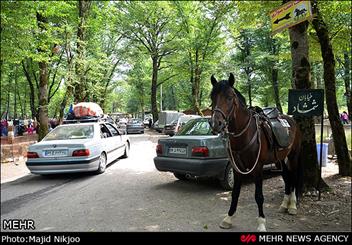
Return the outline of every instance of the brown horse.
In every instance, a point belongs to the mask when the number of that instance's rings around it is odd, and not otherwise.
[[[253,176],[255,181],[255,199],[258,207],[259,215],[257,220],[258,224],[258,231],[266,231],[263,207],[264,200],[262,188],[263,178],[262,172],[264,164],[278,163],[282,165],[282,174],[285,184],[285,195],[279,211],[291,214],[297,214],[296,202],[301,183],[298,173],[302,173],[299,162],[300,140],[300,132],[295,122],[291,117],[284,115],[279,116],[280,120],[285,122],[285,129],[287,133],[287,147],[279,147],[276,141],[272,140],[274,136],[267,118],[263,113],[260,113],[252,108],[247,108],[244,97],[233,86],[235,82],[233,74],[231,72],[229,79],[218,82],[213,75],[210,79],[213,86],[211,93],[212,107],[212,115],[211,124],[214,134],[221,133],[227,137],[226,143],[230,160],[235,174],[231,205],[227,215],[220,225],[221,228],[227,229],[231,228],[239,197],[242,178],[246,176]],[[287,157],[288,161],[284,161]]]

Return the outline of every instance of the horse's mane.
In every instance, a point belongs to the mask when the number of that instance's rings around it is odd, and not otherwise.
[[[241,104],[245,107],[246,107],[246,101],[243,95],[235,88],[230,86],[227,80],[223,80],[216,83],[213,87],[210,95],[213,100],[215,96],[223,91],[225,91],[230,88],[233,88]]]

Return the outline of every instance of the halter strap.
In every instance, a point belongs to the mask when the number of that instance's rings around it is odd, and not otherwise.
[[[243,172],[237,165],[237,164],[241,165],[242,168],[244,168],[240,161],[242,161],[241,160],[236,163],[234,156],[231,149],[231,146],[229,138],[228,137],[227,144],[227,150],[230,160],[230,162],[235,171],[243,175],[245,175],[249,174],[254,170],[258,163],[261,150],[261,146],[260,131],[258,123],[258,117],[257,115],[253,115],[255,116],[256,126],[256,133],[253,137],[250,143],[245,147],[247,149],[245,149],[246,151],[249,147],[248,146],[253,144],[254,143],[253,139],[257,138],[259,145],[259,147],[255,162],[250,170],[246,169],[246,172]],[[244,149],[242,149],[237,155],[239,159],[239,153],[244,152]]]

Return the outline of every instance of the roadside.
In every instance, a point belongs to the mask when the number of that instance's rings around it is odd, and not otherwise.
[[[0,164],[1,166],[1,184],[4,183],[16,180],[16,179],[21,178],[25,176],[31,172],[28,169],[25,164],[26,158],[24,157],[19,157],[21,158],[16,158],[12,161],[8,160],[7,162],[3,163]],[[133,142],[143,140],[147,140],[152,142],[153,143],[157,143],[157,139],[164,137],[169,137],[167,136],[150,129],[146,128],[144,134],[134,134],[128,135],[130,138],[131,142]]]
[[[18,160],[15,160],[15,162],[2,163],[1,166],[1,184],[4,183],[16,180],[17,179],[25,176],[30,173],[30,172],[26,166],[25,163],[25,158],[22,158]]]
[[[131,136],[132,147],[130,158],[122,159],[111,165],[103,175],[80,174],[74,175],[62,175],[47,177],[32,175],[1,185],[2,203],[2,219],[34,219],[37,231],[155,231],[207,231],[212,232],[255,231],[256,225],[257,208],[254,198],[254,185],[249,181],[243,185],[239,202],[237,215],[232,230],[221,230],[218,225],[224,217],[230,205],[231,197],[231,191],[223,191],[217,181],[205,179],[197,179],[185,181],[178,180],[170,173],[156,171],[152,160],[155,155],[155,144],[149,140],[163,135],[151,136],[147,134],[143,135],[136,134]],[[263,189],[265,198],[264,211],[267,218],[267,229],[272,232],[283,231],[351,231],[351,178],[337,176],[338,167],[336,162],[331,159],[323,170],[323,177],[332,189],[327,192],[323,192],[319,202],[316,192],[307,193],[299,205],[297,216],[278,213],[277,209],[282,201],[284,185],[283,181],[279,173],[267,173],[263,185]]]

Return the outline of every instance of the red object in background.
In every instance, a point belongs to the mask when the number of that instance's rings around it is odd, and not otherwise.
[[[80,117],[89,116],[98,116],[98,117],[103,115],[103,111],[99,105],[95,103],[91,102],[82,102],[75,105],[74,104],[73,110],[75,117],[80,118]]]

